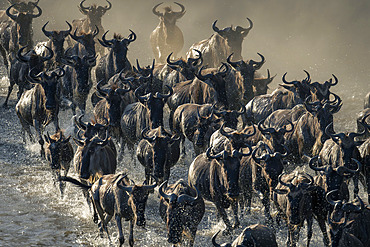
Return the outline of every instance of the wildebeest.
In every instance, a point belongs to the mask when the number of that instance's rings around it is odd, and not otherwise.
[[[145,208],[149,193],[152,190],[157,186],[157,182],[152,185],[140,185],[130,184],[130,180],[127,176],[127,174],[119,173],[121,174],[111,174],[103,176],[92,185],[86,185],[74,179],[67,177],[62,177],[61,179],[72,183],[86,190],[90,190],[91,198],[93,202],[94,208],[97,212],[100,220],[99,227],[101,235],[103,237],[103,229],[107,234],[110,241],[107,225],[113,216],[115,218],[119,233],[119,246],[123,245],[125,240],[123,235],[121,218],[122,218],[126,221],[130,221],[129,236],[129,245],[133,247],[134,243],[133,229],[136,222],[136,225],[145,227],[146,222],[145,215]],[[97,219],[94,214],[94,220],[98,220]]]
[[[121,147],[123,152],[124,144],[127,144],[128,149],[132,151],[132,157],[134,154],[134,145],[138,143],[141,138],[142,131],[147,127],[156,128],[160,126],[164,126],[163,121],[163,108],[166,101],[173,93],[172,87],[167,86],[169,92],[166,94],[164,94],[157,92],[154,95],[151,93],[144,95],[140,95],[141,86],[134,91],[136,96],[140,102],[133,103],[126,106],[122,114],[121,119],[122,141]]]
[[[72,49],[66,50],[66,55],[71,56],[75,55],[80,56],[82,56],[96,53],[95,44],[95,38],[99,33],[99,29],[96,27],[97,28],[93,31],[87,33],[83,32],[82,31],[81,35],[77,35],[77,28],[74,32],[74,34],[70,33],[70,37],[77,42],[74,46],[73,46],[68,47]],[[94,62],[94,66],[96,65]]]
[[[235,29],[232,27],[227,27],[221,30],[216,26],[217,20],[213,23],[212,28],[216,33],[209,38],[201,41],[192,45],[187,53],[187,58],[191,57],[195,57],[194,50],[199,50],[203,55],[203,64],[209,66],[209,68],[214,68],[219,66],[222,62],[226,62],[226,58],[233,53],[234,55],[234,59],[239,60],[243,59],[241,55],[242,49],[242,43],[244,39],[252,28],[254,23],[247,17],[250,26],[248,28],[244,28],[238,25]]]
[[[155,29],[150,36],[150,40],[153,52],[156,60],[160,63],[164,63],[167,56],[171,53],[173,53],[175,57],[182,49],[184,44],[184,40],[182,32],[178,26],[176,25],[176,21],[182,17],[185,13],[185,7],[181,4],[176,2],[174,3],[181,7],[181,11],[177,12],[173,11],[171,7],[165,7],[163,13],[157,12],[157,7],[163,3],[158,4],[153,7],[152,11],[155,15],[159,17],[160,21],[158,25]]]
[[[98,39],[99,43],[103,46],[109,48],[109,53],[105,55],[100,58],[96,70],[96,79],[98,82],[103,81],[103,84],[106,84],[111,77],[120,72],[124,72],[129,71],[133,68],[127,58],[128,45],[132,42],[136,40],[136,34],[130,29],[131,33],[127,39],[118,34],[114,35],[113,39],[109,40],[106,40],[106,35],[109,31],[105,32],[103,36],[102,35],[102,40]]]
[[[179,136],[170,134],[161,126],[157,127],[159,128],[151,129],[147,128],[142,131],[142,139],[139,143],[137,147],[137,157],[139,161],[145,168],[145,174],[146,180],[149,184],[150,175],[153,174],[158,180],[161,184],[164,181],[169,179],[170,174],[170,170],[177,162],[179,158],[180,154],[180,147]]]
[[[278,247],[275,234],[273,230],[268,227],[264,225],[259,224],[255,224],[249,226],[245,228],[239,236],[231,243],[217,244],[216,238],[220,231],[213,235],[212,242],[213,246],[218,247],[268,247],[266,246],[273,247]]]
[[[182,156],[186,155],[185,150],[185,138],[186,138],[193,143],[194,150],[196,155],[198,155],[203,152],[204,152],[208,145],[208,141],[213,131],[212,126],[215,122],[216,119],[213,113],[213,106],[209,104],[199,105],[201,104],[183,104],[177,108],[174,114],[173,127],[173,131],[179,135],[181,139],[182,152]]]
[[[209,147],[206,152],[197,156],[189,167],[188,176],[188,181],[189,185],[198,188],[203,198],[212,202],[216,206],[218,214],[219,214],[226,225],[226,232],[229,232],[240,224],[238,217],[238,199],[240,191],[239,188],[239,175],[240,161],[241,157],[250,155],[252,150],[248,147],[249,151],[248,153],[244,153],[237,150],[228,151],[224,150],[221,152],[214,155]],[[230,203],[232,205],[234,216],[234,226],[232,226],[227,216],[225,209],[230,207]]]
[[[41,8],[37,4],[32,2],[31,5],[34,5],[38,12],[36,15],[31,12],[27,12],[11,13],[11,9],[12,9],[18,4],[12,4],[6,11],[6,15],[9,16],[12,21],[8,22],[4,22],[0,23],[0,51],[3,58],[4,64],[8,70],[8,56],[13,59],[15,54],[18,50],[20,46],[27,46],[30,50],[33,46],[33,42],[32,37],[33,37],[32,24],[32,20],[37,17],[41,16],[42,12]]]
[[[46,67],[49,68],[54,68],[62,65],[61,60],[61,59],[64,55],[64,42],[66,38],[70,33],[72,29],[72,27],[70,23],[66,21],[67,24],[69,28],[68,30],[58,31],[55,30],[51,31],[46,30],[46,26],[47,26],[49,22],[46,22],[42,28],[42,30],[45,35],[49,40],[44,42],[39,42],[35,47],[36,53],[39,54],[45,55],[45,48],[43,47],[48,47],[53,51],[55,56],[54,55],[53,59],[48,61]]]
[[[80,12],[84,15],[86,15],[86,18],[76,20],[72,20],[73,30],[75,30],[79,29],[81,33],[88,33],[93,31],[97,27],[100,31],[101,34],[104,33],[104,29],[101,23],[102,16],[106,13],[106,11],[110,10],[112,6],[112,4],[107,0],[108,6],[102,7],[104,6],[96,6],[95,4],[88,7],[86,7],[83,5],[86,0],[82,0],[80,3],[79,8]],[[104,55],[104,48],[100,47],[97,47],[98,52],[101,56]],[[101,35],[97,37],[97,38],[101,38]]]
[[[95,53],[92,53],[81,57],[76,55],[70,56],[65,55],[65,56],[62,60],[62,62],[67,65],[64,67],[66,71],[66,76],[62,78],[62,96],[71,101],[73,115],[76,115],[76,108],[77,106],[84,115],[86,104],[87,97],[92,86],[92,82],[90,80],[90,70],[94,65],[96,60]],[[67,54],[69,50],[67,50],[66,53]]]
[[[284,167],[284,159],[288,153],[272,152],[263,142],[259,142],[254,149],[250,157],[244,157],[241,159],[239,179],[239,184],[241,193],[240,204],[242,211],[244,208],[244,204],[247,206],[247,210],[250,211],[253,190],[261,194],[262,196],[262,203],[265,207],[264,212],[268,224],[272,224],[272,218],[270,214],[270,195],[278,183],[278,178],[280,174],[282,174]],[[263,153],[263,155],[257,156],[257,153]]]
[[[87,180],[92,184],[104,175],[109,174],[114,174],[116,170],[117,166],[117,160],[116,153],[112,149],[109,144],[110,137],[106,133],[106,137],[103,140],[97,136],[90,140],[85,137],[84,139],[74,139],[75,143],[79,146],[74,156],[74,165],[76,172],[79,176],[79,178]]]
[[[185,241],[183,240],[183,236],[187,237],[190,246],[193,246],[196,236],[197,228],[203,217],[205,210],[204,201],[197,188],[191,187],[184,181],[181,179],[172,184],[167,187],[167,181],[163,182],[159,188],[160,202],[159,212],[162,219],[167,224],[167,241],[172,244],[176,245]]]
[[[323,100],[329,100],[330,92],[330,87],[337,85],[338,81],[337,77],[333,74],[334,82],[332,82],[332,79],[328,79],[330,80],[324,82],[324,83],[315,82],[311,82],[310,85],[311,90],[313,97],[314,95],[313,99],[316,100],[322,101]]]
[[[313,177],[308,174],[303,174],[296,172],[289,174],[281,174],[279,177],[279,183],[273,191],[273,200],[280,213],[279,214],[287,221],[288,229],[287,247],[295,247],[299,239],[299,232],[305,221],[307,222],[307,246],[309,246],[312,235],[313,212],[312,211],[312,197],[310,192],[315,189]]]
[[[367,118],[368,115],[370,115],[370,108],[366,108],[360,112],[357,116],[357,132],[360,133],[364,131],[365,130],[365,134],[363,136],[357,137],[359,141],[360,140],[365,140],[369,138],[370,136],[370,131],[368,127],[367,129],[365,128],[364,130],[364,126],[360,123],[362,122],[367,125],[370,126],[370,118]]]
[[[14,86],[14,85],[18,85],[18,101],[24,91],[24,90],[32,88],[26,78],[26,77],[31,69],[34,74],[38,74],[44,70],[44,62],[49,60],[53,58],[54,54],[52,50],[48,47],[45,47],[49,54],[45,54],[45,56],[39,55],[38,56],[34,50],[29,50],[26,54],[22,54],[27,47],[23,47],[18,50],[15,59],[11,59],[11,65],[9,73],[9,82],[8,93],[3,106],[7,106],[8,101]]]
[[[52,121],[54,121],[54,125],[57,132],[59,128],[58,118],[59,108],[58,78],[63,77],[65,73],[64,69],[58,68],[59,69],[47,72],[42,72],[37,75],[33,75],[31,70],[30,73],[30,81],[36,85],[31,89],[23,93],[15,108],[18,117],[22,125],[23,137],[25,143],[25,130],[29,135],[32,142],[33,138],[30,128],[31,125],[35,128],[39,139],[39,143],[41,146],[41,156],[44,157],[44,148],[43,146],[44,142],[42,135],[44,128]]]
[[[67,138],[64,136],[63,131],[59,131],[50,137],[48,133],[44,137],[46,142],[45,151],[45,155],[53,173],[54,179],[58,180],[62,176],[67,176],[74,153],[71,143],[69,142],[71,135]],[[62,198],[64,192],[65,184],[61,181],[59,181],[59,187]],[[63,170],[63,175],[62,173]]]
[[[11,13],[16,12],[28,12],[32,13],[34,9],[39,2],[39,0],[34,1],[36,2],[29,1],[28,3],[23,1],[24,0],[8,0],[8,1],[12,6],[14,3],[14,7]],[[12,21],[11,20],[6,14],[6,11],[4,10],[0,10],[0,22]]]

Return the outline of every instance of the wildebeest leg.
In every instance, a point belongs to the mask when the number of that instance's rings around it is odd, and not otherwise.
[[[240,224],[238,217],[238,200],[232,200],[231,206],[233,211],[234,217],[234,223],[233,227],[234,229],[238,227]]]
[[[359,192],[359,174],[357,173],[353,176],[354,190],[354,198],[356,198]]]
[[[325,247],[328,247],[329,245],[329,240],[326,229],[325,219],[321,219],[321,217],[316,219],[318,220],[317,221],[321,231],[322,231],[323,235],[323,240]]]
[[[3,62],[5,66],[7,71],[9,71],[9,65],[6,52],[5,48],[1,45],[0,46],[0,52],[3,58]]]
[[[264,214],[267,219],[267,225],[271,226],[273,224],[273,220],[270,214],[270,204],[269,193],[266,192],[263,194],[262,203],[263,204],[265,208],[264,209]]]
[[[134,224],[134,220],[132,220],[134,219],[130,220],[130,224],[129,229],[130,227],[129,232],[130,232],[129,235],[129,244],[131,247],[134,246],[134,239],[133,232]]]
[[[15,83],[14,81],[9,79],[10,80],[10,84],[8,88],[8,92],[5,102],[3,103],[3,107],[6,107],[10,96],[13,89]]]
[[[54,123],[55,131],[58,132],[60,130],[59,123],[58,113],[56,113],[56,115],[54,117]]]
[[[120,245],[118,246],[122,246],[123,245],[125,240],[124,237],[123,233],[122,228],[121,216],[117,214],[115,215],[116,223],[118,228],[119,234],[119,241]]]
[[[192,247],[194,244],[195,239],[197,230],[197,226],[192,226],[194,227],[190,227],[190,235],[189,246]]]
[[[313,218],[311,217],[310,216],[307,220],[307,247],[309,247],[310,242],[312,237],[313,229],[312,231]]]
[[[225,210],[221,205],[216,205],[215,203],[218,212],[220,215],[226,226],[226,228],[223,233],[223,235],[227,235],[231,233],[232,229],[232,226],[229,220]]]
[[[98,225],[100,233],[100,237],[102,238],[104,237],[103,234],[103,230],[105,226],[104,225],[104,221],[105,217],[104,216],[104,212],[100,205],[99,201],[96,201],[96,200],[92,198],[92,200],[94,207],[94,211],[96,210],[98,214],[100,221]],[[108,236],[109,238],[109,235]]]
[[[42,137],[42,127],[40,122],[36,119],[34,121],[34,126],[38,135],[39,139],[39,143],[41,147],[41,157],[43,158],[45,157],[44,146],[43,148],[44,142],[44,141]]]
[[[299,236],[300,226],[294,225],[289,224],[288,227],[288,235],[289,235],[288,239],[287,246],[292,247],[296,247],[296,245],[299,239]]]
[[[181,155],[182,157],[180,158],[185,158],[186,153],[185,148],[185,136],[183,135],[179,136],[181,137]]]
[[[108,230],[107,225],[109,221],[110,221],[113,216],[111,215],[105,214],[105,215],[102,225],[103,223],[103,228],[104,230],[107,234],[109,242],[111,242],[110,236]]]

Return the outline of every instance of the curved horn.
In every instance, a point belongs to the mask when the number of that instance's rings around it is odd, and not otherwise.
[[[26,56],[22,55],[23,51],[28,47],[26,46],[22,47],[22,48],[18,50],[16,57],[19,60],[26,63],[30,61],[30,56]]]
[[[326,167],[318,167],[314,166],[314,163],[316,159],[317,161],[319,156],[315,156],[315,157],[310,158],[309,165],[310,168],[315,171],[325,171],[326,169]]]
[[[330,123],[330,125],[329,123],[325,129],[325,134],[332,138],[333,140],[336,136],[337,137],[341,139],[345,138],[344,137],[344,134],[343,133],[333,134],[329,132],[329,129],[331,129],[333,125],[333,122]]]
[[[98,82],[96,87],[99,94],[100,94],[105,97],[108,95],[108,92],[105,90],[101,88],[101,86],[104,80],[102,80]]]
[[[86,130],[88,123],[83,122],[82,119],[84,115],[85,114],[81,114],[78,118],[78,122],[75,123],[80,127],[82,128],[80,129]]]
[[[10,13],[10,9],[14,7],[16,4],[12,4],[11,6],[7,8],[6,12],[7,16],[9,16],[12,20],[17,21],[18,17],[17,15],[14,15]]]
[[[173,93],[173,90],[171,86],[167,85],[165,86],[168,88],[169,92],[166,94],[162,94],[158,92],[156,94],[156,98],[164,99],[168,99]]]
[[[94,39],[99,33],[99,29],[97,25],[95,25],[95,29],[92,34],[93,36]]]
[[[263,127],[264,119],[262,119],[258,124],[258,128],[261,132],[261,133],[265,135],[265,134],[269,134],[274,133],[277,131],[273,128],[265,128]]]
[[[180,195],[177,200],[178,203],[186,203],[184,202],[192,203],[198,200],[199,198],[200,193],[197,187],[195,186],[194,185],[195,192],[196,190],[196,195],[195,197],[185,194]]]
[[[303,81],[307,83],[310,83],[311,82],[310,73],[309,75],[308,71],[304,70],[304,72],[305,72],[307,76]]]
[[[84,7],[83,4],[86,0],[84,0],[80,2],[80,8],[84,10],[88,10],[91,8],[89,7]]]
[[[142,84],[141,86],[137,88],[134,92],[134,95],[138,98],[140,102],[144,102],[148,100],[147,97],[139,95],[139,91],[143,86]]]
[[[221,125],[221,126],[219,130],[220,134],[229,138],[230,138],[234,135],[228,133],[224,130],[225,122]]]
[[[216,155],[212,155],[211,152],[212,147],[209,147],[206,151],[206,156],[210,159],[216,159],[223,156],[223,155],[225,151],[223,151],[219,153]]]
[[[286,174],[284,173],[283,173],[279,175],[278,180],[280,183],[281,184],[288,187],[288,188],[292,188],[294,185],[290,183],[286,183],[282,181],[283,174],[284,175]]]
[[[254,124],[252,125],[253,127],[253,131],[251,133],[245,134],[244,135],[245,139],[246,138],[250,137],[256,134],[256,128]]]
[[[36,9],[37,7],[38,13],[34,15],[32,15],[32,18],[36,18],[40,16],[41,16],[42,12],[41,8],[37,5],[34,3],[33,4],[35,7]]]
[[[128,36],[128,39],[127,39],[129,43],[130,43],[136,40],[137,37],[135,33],[130,29],[128,30],[132,33]]]
[[[232,57],[234,53],[232,53],[227,57],[227,61],[232,67],[236,68],[242,65],[243,61],[242,60],[238,62],[233,62],[231,61],[231,57]]]
[[[176,13],[184,14],[185,12],[185,7],[181,4],[177,2],[173,2],[176,4],[181,8],[181,11]]]
[[[250,18],[247,17],[247,19],[249,23],[249,27],[247,28],[243,28],[245,32],[246,31],[250,31],[253,27],[253,23]]]
[[[154,176],[151,174],[149,174],[155,181],[156,182],[152,185],[148,185],[142,186],[146,189],[149,190],[153,190],[158,184],[158,179]]]
[[[48,31],[47,32],[46,27],[49,22],[49,21],[45,23],[42,28],[42,32],[46,35],[45,36],[49,37],[52,36],[53,32],[52,31]]]
[[[265,58],[262,54],[258,53],[257,54],[261,57],[261,61],[260,62],[256,62],[253,60],[250,61],[254,64],[252,65],[257,65],[255,66],[255,70],[256,70],[260,69],[265,62]]]
[[[218,75],[223,76],[221,77],[225,77],[228,73],[230,70],[229,66],[225,63],[223,61],[222,64],[220,68],[218,70]],[[225,71],[221,72],[223,67],[225,67]]]
[[[236,113],[239,115],[243,115],[246,111],[246,109],[244,105],[242,103],[241,106],[241,110]]]
[[[64,31],[61,31],[65,37],[70,34],[70,33],[72,30],[72,25],[67,21],[66,20],[67,26],[68,24],[69,29]]]
[[[193,65],[191,66],[195,66],[197,65],[199,60],[201,60],[200,65],[203,63],[203,59],[201,51],[200,51],[196,49],[192,49],[198,53],[198,58],[188,58],[187,64],[190,66]]]
[[[286,81],[286,76],[287,72],[283,75],[282,79],[285,84],[288,84],[293,85],[297,83],[297,81],[293,81],[289,82],[290,81]]]
[[[171,52],[168,56],[166,62],[167,60],[167,64],[171,65],[175,65],[183,67],[184,63],[185,62],[181,59],[179,59],[179,60],[175,62],[171,62],[170,57],[172,56],[173,52]]]
[[[49,54],[49,55],[45,57],[42,57],[42,60],[45,61],[51,60],[53,58],[54,54],[53,50],[49,47],[47,46],[43,46],[48,50]]]
[[[171,196],[166,194],[163,190],[164,186],[166,189],[168,181],[167,180],[163,182],[159,187],[158,191],[160,196],[167,200],[170,200]]]
[[[216,239],[221,230],[220,229],[217,233],[212,236],[212,243],[214,247],[221,247],[221,245],[216,242]]]
[[[329,81],[330,86],[334,86],[337,85],[338,81],[337,77],[333,74],[332,75],[334,78],[334,82],[333,84],[331,78]]]
[[[104,8],[106,11],[111,9],[112,5],[111,2],[110,2],[107,0],[106,0],[108,4],[109,5],[104,7]]]
[[[157,7],[162,4],[164,3],[162,2],[154,6],[152,10],[153,14],[155,14],[155,15],[160,17],[164,15],[162,14],[161,13],[157,11]]]
[[[257,158],[256,153],[258,149],[259,148],[255,148],[252,153],[252,157],[255,162],[259,164],[260,164],[260,162],[264,159],[262,157],[258,157]]]
[[[217,31],[217,33],[221,31],[219,29],[216,25],[216,24],[218,20],[215,20],[213,24],[212,23],[212,28],[216,33]]]
[[[340,203],[343,201],[339,200],[335,201],[331,199],[332,196],[334,192],[337,193],[340,191],[338,189],[334,189],[336,190],[333,190],[327,193],[326,195],[326,199],[329,203],[330,204],[333,206],[334,206],[338,203]]]

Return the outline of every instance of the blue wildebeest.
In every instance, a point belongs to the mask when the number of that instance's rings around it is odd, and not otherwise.
[[[197,156],[189,167],[188,180],[189,185],[198,188],[203,198],[212,202],[216,206],[218,214],[219,214],[226,225],[226,233],[229,232],[240,224],[238,217],[238,198],[240,193],[239,186],[239,175],[240,161],[241,157],[250,155],[252,151],[250,147],[248,147],[249,151],[248,153],[244,153],[237,150],[233,150],[230,152],[224,150],[216,155],[212,154],[211,148],[208,148],[206,152]],[[232,205],[234,216],[234,226],[232,226],[227,216],[225,209],[230,207],[230,203]]]
[[[82,4],[87,0],[82,0],[80,3],[79,8],[80,12],[84,15],[86,15],[86,18],[79,19],[75,20],[72,21],[73,29],[74,30],[80,29],[80,32],[87,33],[91,32],[96,29],[94,28],[97,27],[100,31],[101,34],[96,38],[101,38],[103,32],[104,34],[104,29],[101,22],[103,16],[106,12],[107,11],[111,9],[112,5],[108,0],[106,0],[108,4],[109,5],[104,7],[102,6],[96,6],[95,4],[88,7],[86,7]],[[102,57],[104,54],[104,48],[102,47],[97,47],[97,52],[98,54],[99,52]]]
[[[171,53],[173,53],[175,57],[182,49],[184,44],[184,40],[182,32],[178,26],[176,25],[176,21],[182,17],[185,13],[185,7],[181,4],[176,2],[174,3],[181,7],[181,11],[177,12],[173,11],[171,7],[164,7],[164,13],[157,12],[157,7],[163,3],[160,3],[154,6],[152,10],[153,14],[159,17],[160,21],[157,27],[153,31],[150,36],[150,40],[153,52],[156,60],[160,63],[164,63],[167,56]]]
[[[109,31],[105,32],[103,36],[102,35],[102,40],[98,39],[99,43],[103,46],[109,48],[109,53],[105,55],[100,58],[96,70],[96,79],[98,82],[103,81],[103,84],[106,84],[111,77],[117,73],[130,71],[133,68],[127,58],[128,45],[132,42],[136,40],[136,34],[130,29],[131,33],[127,39],[118,34],[114,35],[113,39],[109,40],[106,40],[106,35]]]
[[[244,247],[248,246],[259,247],[263,247],[267,246],[272,247],[278,247],[276,240],[275,232],[270,228],[266,226],[259,224],[254,224],[256,225],[251,225],[245,228],[239,236],[231,243],[217,244],[216,238],[220,231],[213,235],[212,239],[212,243],[214,247]]]
[[[46,158],[51,168],[54,177],[57,181],[62,176],[67,176],[70,166],[71,161],[73,160],[74,152],[71,143],[69,142],[70,136],[67,138],[64,136],[63,131],[59,131],[50,137],[48,133],[44,137],[46,142],[45,151]],[[64,193],[65,183],[59,180],[59,187],[62,198]],[[63,175],[62,173],[63,170]]]
[[[312,197],[311,192],[315,189],[313,177],[308,174],[295,172],[290,174],[281,174],[278,179],[279,183],[273,191],[273,200],[279,211],[278,218],[282,217],[286,220],[288,227],[288,232],[287,247],[295,247],[299,239],[299,232],[305,221],[307,222],[307,246],[309,246],[312,235],[313,212],[312,209]]]
[[[9,74],[9,82],[10,84],[8,88],[8,93],[5,101],[3,105],[4,107],[7,106],[8,101],[12,91],[15,84],[18,86],[18,99],[20,98],[24,90],[32,88],[26,79],[26,77],[31,69],[34,74],[38,74],[44,70],[44,62],[49,60],[53,58],[54,54],[50,48],[46,47],[49,54],[44,56],[40,55],[37,55],[35,51],[33,50],[28,51],[26,54],[22,54],[27,47],[22,47],[17,53],[15,59],[12,59]]]
[[[61,82],[62,84],[62,95],[67,99],[72,102],[72,109],[73,115],[76,115],[76,108],[77,106],[84,115],[86,104],[87,97],[92,86],[92,82],[90,80],[90,70],[94,65],[96,60],[95,53],[92,53],[81,57],[76,55],[70,56],[65,55],[65,56],[62,60],[62,62],[67,65],[64,67],[66,71],[66,76],[62,78]],[[66,54],[68,53],[70,49],[66,50]]]
[[[179,136],[169,134],[163,127],[162,125],[157,128],[153,129],[145,128],[142,132],[142,139],[138,144],[136,153],[139,161],[145,168],[145,174],[146,180],[149,184],[150,175],[153,174],[158,180],[161,184],[164,181],[169,179],[170,174],[170,170],[177,162],[179,158],[180,154],[180,147]]]
[[[132,180],[128,178],[127,174],[114,174],[104,175],[92,185],[87,185],[69,177],[62,177],[61,179],[72,183],[80,187],[85,190],[85,193],[90,190],[90,194],[94,207],[94,221],[98,221],[97,214],[101,222],[98,224],[101,236],[103,238],[103,229],[107,234],[110,241],[107,225],[112,218],[115,217],[119,233],[119,246],[123,245],[125,240],[122,229],[122,218],[126,221],[130,221],[129,234],[129,245],[134,246],[134,240],[133,231],[134,225],[145,227],[146,222],[145,215],[145,209],[149,193],[151,191],[157,186],[157,182],[152,185],[139,185],[131,184]]]
[[[43,146],[44,142],[42,135],[44,128],[52,121],[54,121],[54,125],[57,132],[59,129],[58,117],[59,109],[59,93],[58,78],[63,77],[66,72],[61,68],[57,68],[59,69],[47,72],[42,72],[37,75],[32,75],[33,71],[30,71],[29,75],[29,80],[36,85],[31,89],[23,93],[16,106],[16,112],[22,126],[23,135],[23,139],[25,142],[25,132],[26,130],[32,142],[33,138],[30,128],[32,125],[36,130],[41,148],[41,156],[44,157],[45,155]]]
[[[243,59],[241,55],[242,51],[242,43],[244,39],[252,28],[254,23],[248,18],[247,19],[250,25],[249,28],[244,28],[238,25],[235,29],[232,27],[227,27],[221,30],[216,26],[217,20],[213,23],[212,28],[216,33],[209,38],[201,41],[192,45],[187,53],[187,58],[195,56],[194,50],[199,50],[203,55],[204,63],[202,64],[207,65],[211,68],[219,67],[222,62],[226,62],[226,58],[232,53],[234,53],[234,58],[238,60],[242,60]]]
[[[181,179],[172,184],[167,187],[167,181],[163,182],[159,188],[160,202],[159,212],[162,219],[167,224],[167,230],[168,242],[175,245],[185,242],[188,238],[190,246],[193,246],[196,236],[197,228],[203,217],[205,210],[204,201],[197,188],[191,187],[184,181]],[[183,239],[184,235],[187,239]]]

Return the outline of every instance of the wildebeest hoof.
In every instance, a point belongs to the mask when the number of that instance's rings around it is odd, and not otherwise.
[[[96,225],[98,222],[98,217],[95,213],[93,217],[93,221]]]
[[[119,241],[120,245],[118,246],[122,246],[123,245],[125,240],[124,237],[120,237],[122,238],[119,238]]]
[[[129,239],[129,244],[131,247],[134,246],[134,239],[132,238]]]

